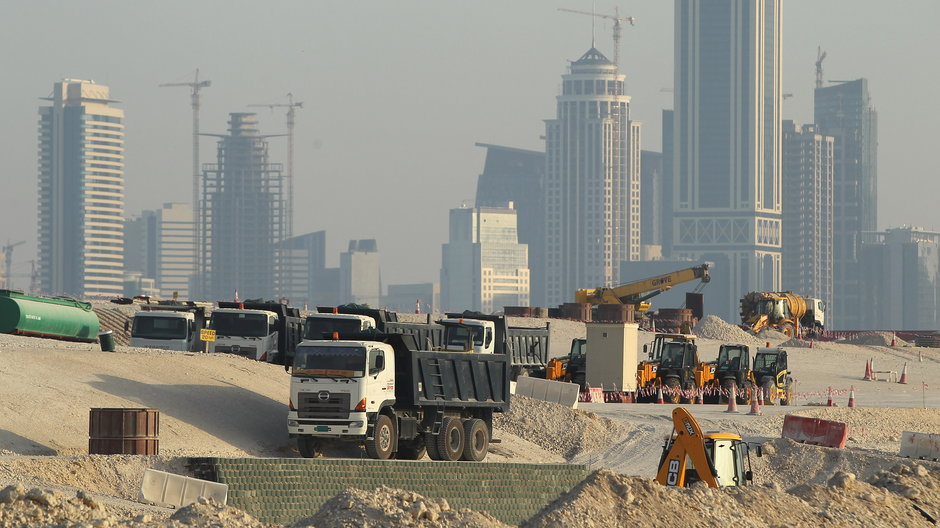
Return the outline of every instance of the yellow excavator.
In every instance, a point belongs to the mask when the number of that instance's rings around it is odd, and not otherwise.
[[[647,311],[651,305],[645,301],[670,289],[676,285],[696,280],[701,281],[696,290],[700,290],[710,279],[708,264],[706,263],[701,265],[620,285],[612,288],[602,287],[590,289],[578,289],[575,294],[575,303],[589,303],[593,305],[608,304],[633,304],[637,311]]]
[[[673,433],[666,439],[656,479],[663,486],[689,487],[698,482],[704,482],[708,487],[715,488],[748,485],[753,481],[753,475],[750,469],[749,446],[739,435],[731,433],[712,433],[704,434],[698,423],[687,409],[678,407],[672,410]],[[757,447],[756,456],[761,457],[761,449]]]

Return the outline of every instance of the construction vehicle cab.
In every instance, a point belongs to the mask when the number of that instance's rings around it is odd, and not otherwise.
[[[815,335],[825,329],[825,303],[819,299],[805,297],[789,292],[750,292],[741,299],[741,313],[742,323],[748,326],[752,332],[756,334],[766,327],[770,327],[780,331],[790,337],[800,335],[805,331],[809,335]]]
[[[665,441],[656,479],[659,483],[666,486],[689,487],[698,482],[704,482],[708,487],[715,488],[748,485],[752,482],[753,478],[750,468],[749,447],[738,434],[720,432],[704,434],[695,418],[685,408],[675,408],[672,412],[673,432]],[[761,456],[760,447],[756,456]]]
[[[765,404],[774,405],[776,401],[783,406],[788,405],[792,402],[793,394],[793,384],[792,373],[788,368],[787,350],[780,348],[758,348],[754,363],[752,378],[754,382],[763,392]]]
[[[578,289],[575,294],[575,302],[595,305],[606,304],[633,304],[636,311],[646,311],[651,307],[647,300],[679,284],[695,280],[700,280],[699,289],[710,281],[709,268],[707,263],[698,266],[689,268],[624,284],[611,288],[604,287],[589,289]]]
[[[659,370],[665,349],[670,348],[670,355],[675,355],[677,347],[683,350],[695,347],[695,334],[682,334],[656,333],[652,342],[643,346],[643,352],[647,359],[638,363],[637,370],[637,388],[655,388],[663,386],[663,380],[659,375]],[[651,393],[646,399],[654,402],[655,397]]]
[[[693,335],[679,334],[659,334],[654,340],[652,349],[648,349],[649,361],[638,363],[638,387],[662,388],[664,399],[672,403],[691,402],[693,398],[688,392],[703,387],[714,377],[714,364],[700,362]],[[645,379],[645,384],[639,384]]]
[[[580,386],[582,391],[585,389],[586,371],[587,338],[574,338],[571,343],[571,347],[568,355],[564,357],[551,359],[547,365],[545,379],[576,383]]]
[[[709,385],[714,389],[707,403],[726,403],[733,389],[738,403],[747,403],[749,391],[753,388],[754,384],[751,372],[749,346],[737,344],[725,344],[720,346],[717,361],[715,365],[714,378]]]

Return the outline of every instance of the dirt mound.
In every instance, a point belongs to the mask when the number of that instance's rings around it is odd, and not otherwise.
[[[777,340],[784,341],[790,338],[786,334],[775,329],[769,327],[765,327],[759,332],[758,337],[764,340]]]
[[[864,332],[839,342],[846,344],[873,346],[891,346],[893,338],[895,342],[895,346],[907,346],[907,343],[889,332]]]
[[[699,337],[721,341],[728,343],[736,343],[745,344],[756,346],[762,345],[763,341],[741,329],[740,327],[726,322],[717,316],[711,315],[707,315],[700,320],[693,329],[693,333]]]
[[[382,486],[370,492],[349,488],[327,501],[316,514],[293,524],[294,528],[310,527],[323,528],[355,528],[367,526],[371,528],[396,528],[402,526],[412,526],[422,528],[502,528],[507,526],[490,515],[466,509],[453,510],[445,499],[428,499],[416,493]]]
[[[200,498],[195,502],[182,508],[170,517],[170,521],[176,521],[188,527],[201,528],[263,528],[271,526],[256,519],[243,511],[216,502],[211,499]]]
[[[519,395],[514,395],[511,401],[510,413],[494,414],[494,427],[506,431],[540,446],[548,451],[559,454],[569,459],[581,453],[609,445],[622,435],[621,426],[609,419],[601,417],[593,413],[577,410],[558,404],[534,399]]]
[[[790,338],[779,345],[780,347],[787,348],[809,348],[811,345],[811,341],[809,341],[797,338]]]

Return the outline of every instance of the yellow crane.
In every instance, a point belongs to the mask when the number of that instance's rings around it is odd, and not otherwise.
[[[599,18],[609,19],[614,21],[613,30],[614,54],[614,63],[619,66],[620,64],[620,44],[622,36],[622,22],[629,22],[632,26],[635,25],[636,18],[631,16],[620,17],[619,12],[619,6],[614,6],[615,15],[604,14],[564,8],[558,8],[558,10],[568,12],[587,15]]]
[[[294,157],[294,150],[293,145],[295,118],[295,109],[303,107],[303,102],[294,102],[292,93],[287,94],[288,103],[260,104],[249,104],[248,107],[267,107],[273,111],[276,107],[286,107],[287,128],[288,136],[288,170],[287,181],[288,185],[287,196],[287,211],[288,209],[286,232],[285,238],[290,238],[292,234],[293,201]]]
[[[695,280],[701,281],[697,289],[701,288],[710,281],[709,268],[708,263],[701,265],[608,288],[580,289],[575,292],[575,302],[581,303],[600,304],[633,304],[637,310],[646,311],[651,305],[645,301],[679,284]]]

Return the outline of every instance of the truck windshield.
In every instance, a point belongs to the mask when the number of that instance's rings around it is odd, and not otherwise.
[[[468,338],[472,335],[472,341],[475,346],[482,346],[484,341],[484,328],[477,326],[449,326],[446,331],[447,346],[466,346],[468,342]]]
[[[767,371],[775,370],[776,363],[777,357],[773,354],[759,354],[755,356],[754,365],[754,370]]]
[[[267,315],[261,314],[242,313],[232,312],[216,312],[212,314],[210,328],[215,330],[219,336],[254,337],[264,337],[268,335]]]
[[[366,361],[366,352],[364,347],[336,346],[298,346],[295,352],[293,366],[291,374],[295,376],[325,376],[360,377],[364,376]]]
[[[682,343],[664,343],[661,363],[661,367],[666,368],[681,368],[683,365],[683,358],[686,346]]]
[[[305,323],[304,332],[304,339],[317,340],[324,339],[324,335],[329,336],[336,331],[340,334],[353,333],[361,332],[361,321],[357,319],[321,318],[308,317]]]
[[[739,370],[743,361],[743,350],[739,348],[728,348],[722,347],[719,352],[718,361],[718,370]]]
[[[133,318],[133,325],[131,333],[132,337],[147,339],[187,339],[187,319],[179,317],[147,317],[141,316]]]

